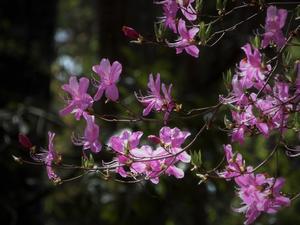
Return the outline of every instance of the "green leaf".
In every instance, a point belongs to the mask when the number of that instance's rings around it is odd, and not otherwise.
[[[157,42],[161,42],[163,41],[163,37],[165,32],[165,28],[163,24],[161,23],[154,23],[154,31],[156,39]]]
[[[219,11],[221,11],[223,7],[222,0],[217,0],[216,3],[216,9]]]
[[[223,73],[223,78],[225,86],[225,87],[229,93],[231,90],[232,74],[232,73],[231,69],[229,69],[225,72],[227,73]]]
[[[192,152],[191,157],[191,161],[192,165],[194,165],[196,167],[201,167],[202,163],[202,157],[201,150],[197,151],[199,152],[194,151],[196,152]]]
[[[252,45],[256,48],[260,48],[261,44],[261,41],[259,36],[257,34],[255,37],[250,40],[252,41],[250,41]]]
[[[197,0],[196,3],[196,9],[195,7],[196,11],[196,12],[200,13],[202,11],[203,7],[203,0]]]

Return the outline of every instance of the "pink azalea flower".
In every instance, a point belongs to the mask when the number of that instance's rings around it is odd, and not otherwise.
[[[196,0],[177,0],[182,13],[189,21],[193,21],[197,19],[197,13],[195,9],[193,8],[192,3]]]
[[[252,87],[253,86],[258,89],[262,88],[264,86],[265,74],[269,72],[272,66],[268,65],[264,67],[262,65],[261,59],[261,55],[258,49],[254,48],[252,52],[252,48],[250,44],[247,44],[242,48],[246,55],[246,59],[241,60],[240,64],[239,65],[240,77],[241,75],[240,83],[242,87],[248,89]],[[268,89],[268,87],[265,88]]]
[[[239,187],[238,191],[238,195],[242,201],[242,206],[235,211],[242,213],[245,213],[246,217],[245,225],[253,223],[262,212],[271,213],[276,213],[280,208],[284,207],[289,206],[290,202],[289,198],[283,196],[280,191],[284,183],[284,178],[268,178],[262,174],[257,174],[252,173],[248,174],[245,174],[234,179]]]
[[[221,95],[220,97],[220,101],[225,104],[235,104],[239,106],[244,106],[248,104],[249,102],[247,96],[245,95],[245,91],[237,74],[235,74],[232,79],[232,90],[229,97],[225,98]]]
[[[163,174],[168,174],[166,175],[177,177],[175,178],[180,179],[184,177],[184,171],[176,166],[175,165],[179,160],[175,157],[169,157],[170,153],[166,149],[162,147],[158,147],[158,148],[154,150],[149,146],[143,146],[138,149],[133,149],[131,152],[134,157],[138,160],[141,159],[146,159],[142,162],[135,162],[131,164],[132,172],[144,173],[146,175],[146,179],[150,179],[151,182],[155,184],[159,183],[159,177]]]
[[[131,132],[127,130],[124,130],[121,135],[117,136],[112,136],[109,141],[108,145],[117,153],[117,162],[119,166],[117,167],[116,172],[120,174],[123,178],[128,176],[125,166],[131,165],[132,161],[130,158],[131,156],[131,151],[138,147],[140,140],[141,136],[142,138],[143,133],[139,131],[135,132]]]
[[[156,80],[154,80],[152,74],[150,74],[149,77],[148,87],[149,89],[149,95],[147,96],[137,96],[138,101],[139,101],[144,105],[147,107],[143,110],[143,116],[147,116],[150,112],[154,110],[160,112],[165,112],[164,119],[165,124],[170,114],[175,107],[175,104],[171,96],[171,91],[172,85],[169,85],[168,89],[163,82],[161,86],[160,79],[160,74],[157,74]],[[161,95],[160,85],[162,88],[163,95]]]
[[[231,145],[227,144],[229,145],[224,145],[224,150],[226,158],[228,164],[225,169],[225,171],[219,173],[219,176],[225,178],[226,180],[230,180],[230,179],[241,175],[246,171],[245,166],[245,160],[243,160],[241,153],[233,154]]]
[[[55,149],[54,150],[53,140],[56,134],[49,131],[48,134],[48,149],[42,149],[41,153],[36,153],[38,154],[33,155],[33,159],[36,161],[44,163],[46,167],[47,174],[49,179],[56,183],[61,181],[60,177],[55,173],[55,172],[53,168],[53,164],[55,164],[59,163],[60,159],[60,157],[57,153]]]
[[[287,16],[287,10],[283,9],[278,9],[274,6],[269,6],[267,10],[267,14],[265,27],[265,31],[264,38],[262,42],[262,47],[264,48],[268,46],[271,42],[275,43],[277,46],[277,48],[281,48],[285,43],[285,38],[283,34],[282,29],[284,27]]]
[[[179,8],[177,2],[174,0],[163,0],[165,1],[154,2],[157,4],[163,4],[163,17],[160,17],[161,22],[163,22],[165,27],[167,27],[171,29],[174,33],[177,33],[176,18],[177,13]]]
[[[98,89],[94,97],[94,101],[100,100],[102,96],[105,91],[105,94],[106,98],[112,101],[117,101],[119,97],[119,93],[116,84],[122,71],[122,65],[117,61],[113,62],[112,66],[109,60],[107,59],[102,59],[99,65],[94,65],[92,68],[95,73],[97,73],[100,79],[99,86],[98,84]]]
[[[169,47],[175,47],[176,49],[176,54],[182,53],[184,49],[188,54],[190,54],[192,56],[197,58],[199,54],[199,50],[197,46],[194,44],[196,43],[194,39],[195,35],[198,33],[199,29],[199,28],[194,27],[189,30],[187,30],[186,25],[184,20],[180,19],[178,23],[178,32],[180,36],[178,40],[174,43],[168,43]]]
[[[156,184],[159,183],[159,176],[161,175],[162,171],[162,165],[161,160],[154,159],[166,153],[164,152],[166,151],[161,151],[160,149],[156,150],[153,150],[150,146],[146,145],[144,145],[140,147],[142,148],[136,148],[131,151],[131,155],[132,154],[136,160],[136,161],[145,159],[141,162],[133,162],[131,166],[131,171],[133,172],[137,172],[143,174],[145,174],[145,179],[149,179],[152,183]]]
[[[69,84],[64,84],[62,87],[63,90],[69,93],[72,99],[67,100],[68,105],[64,108],[65,109],[60,110],[60,115],[66,115],[70,113],[74,113],[75,115],[76,120],[79,120],[80,118],[86,110],[87,109],[91,107],[93,103],[93,99],[87,92],[89,85],[89,80],[86,78],[80,78],[78,83],[77,79],[75,76],[71,76],[69,80]]]
[[[161,144],[169,153],[176,154],[182,151],[182,150],[181,146],[190,135],[190,133],[185,131],[182,131],[176,127],[172,129],[169,127],[164,127],[160,129],[159,139]],[[191,159],[190,155],[188,155],[186,151],[181,152],[176,158],[181,161],[187,163],[189,163]]]
[[[244,137],[245,131],[246,131],[248,126],[250,127],[255,125],[256,123],[256,118],[253,114],[252,109],[253,109],[252,105],[247,105],[245,108],[245,110],[241,112],[232,111],[232,117],[236,124],[236,126],[233,130],[232,135],[232,141],[238,141],[241,145],[244,141]]]
[[[77,145],[81,146],[82,145],[84,150],[90,149],[92,152],[96,153],[100,152],[100,151],[102,147],[101,143],[99,141],[99,127],[95,122],[95,117],[91,115],[89,115],[85,113],[84,116],[85,119],[87,124],[84,132],[84,136],[79,138],[74,138],[73,141],[74,144]]]

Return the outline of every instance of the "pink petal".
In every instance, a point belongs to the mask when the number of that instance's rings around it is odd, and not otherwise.
[[[117,101],[119,97],[119,94],[117,86],[115,84],[111,84],[113,85],[108,86],[105,91],[106,98],[111,100],[112,101]]]
[[[110,80],[112,83],[116,83],[117,82],[122,71],[122,65],[117,61],[113,62],[113,63],[111,67],[110,76]]]

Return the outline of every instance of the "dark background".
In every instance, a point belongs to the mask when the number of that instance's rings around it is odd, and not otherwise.
[[[12,154],[28,158],[26,151],[21,149],[17,141],[18,132],[26,133],[37,146],[47,146],[47,131],[51,130],[57,133],[55,141],[57,150],[65,154],[66,160],[72,162],[79,162],[80,151],[71,146],[70,134],[73,130],[80,131],[80,126],[70,117],[60,118],[57,113],[63,106],[61,84],[67,81],[70,74],[92,76],[91,66],[96,64],[104,57],[122,62],[123,70],[119,86],[122,101],[141,114],[142,109],[133,95],[133,91],[145,90],[149,73],[161,73],[162,80],[166,83],[173,83],[175,99],[187,110],[216,104],[219,94],[226,94],[222,78],[222,73],[236,64],[242,57],[241,47],[248,41],[253,29],[259,28],[259,24],[263,24],[265,13],[226,35],[221,42],[211,48],[201,48],[198,60],[185,54],[175,55],[176,50],[152,45],[137,46],[129,43],[120,30],[124,24],[135,28],[147,37],[153,37],[153,24],[162,13],[159,7],[150,0],[57,0],[36,1],[32,0],[2,0],[0,6],[0,139],[0,224],[89,225],[103,224],[112,225],[196,225],[243,224],[243,216],[233,212],[231,208],[240,205],[235,197],[232,183],[213,180],[199,186],[197,178],[187,170],[184,180],[177,180],[172,177],[162,178],[159,185],[153,185],[148,182],[136,184],[122,184],[112,181],[104,181],[95,175],[87,176],[81,179],[55,186],[48,181],[43,168],[29,165],[19,165],[12,160]],[[227,134],[220,131],[217,126],[201,135],[192,150],[202,150],[203,159],[207,168],[212,168],[222,157],[222,145],[229,142]],[[134,130],[141,129],[147,134],[157,133],[162,124],[144,123],[131,124],[125,123],[110,123],[99,121],[101,125],[101,139],[104,143],[117,130],[128,127]],[[292,206],[276,215],[263,215],[256,224],[300,224],[299,203],[293,201]],[[299,192],[299,164],[297,160],[287,160],[283,154],[280,158],[280,173],[288,178],[285,191],[292,193]],[[270,150],[270,145],[262,138],[257,137],[247,141],[243,148],[246,159],[254,163],[262,160]],[[203,117],[199,116],[191,120],[174,120],[170,125],[190,130],[194,135],[203,123]],[[221,22],[215,29],[228,26],[246,17],[254,11],[245,10]],[[97,103],[96,109],[100,112],[111,112],[117,115],[123,112],[119,105]],[[214,1],[207,1],[205,11],[209,14],[215,13]],[[266,169],[271,175],[275,170],[275,165],[272,161]],[[70,177],[78,174],[78,172],[63,171],[63,176]],[[223,114],[215,124],[222,126]]]

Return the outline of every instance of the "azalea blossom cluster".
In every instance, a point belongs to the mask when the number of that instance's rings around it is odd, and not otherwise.
[[[158,184],[160,175],[164,174],[171,175],[179,179],[184,177],[184,171],[175,165],[179,162],[189,163],[191,159],[190,155],[184,150],[181,146],[190,134],[189,132],[183,131],[177,128],[163,127],[160,131],[159,136],[152,135],[148,136],[148,139],[158,146],[155,149],[148,145],[139,146],[143,132],[139,131],[135,132],[131,132],[128,130],[123,131],[120,135],[112,136],[109,141],[109,145],[113,151],[118,155],[115,160],[108,164],[112,167],[116,167],[115,171],[123,177],[144,177],[153,183]]]
[[[292,104],[293,100],[297,97],[299,90],[292,91],[296,85],[284,80],[278,75],[275,76],[273,85],[269,84],[266,80],[272,69],[270,64],[264,65],[260,51],[248,44],[242,48],[246,54],[246,58],[241,61],[238,67],[237,72],[232,79],[232,90],[228,98],[220,98],[223,103],[233,106],[231,111],[233,122],[231,125],[232,133],[231,132],[232,141],[237,141],[243,144],[246,134],[262,133],[267,138],[272,130],[286,127],[288,120],[291,111],[296,111],[297,106]]]
[[[272,68],[271,64],[264,62],[262,52],[249,43],[242,47],[246,57],[240,61],[235,73],[232,78],[231,85],[232,89],[228,97],[220,96],[220,101],[224,104],[230,106],[231,110],[232,121],[226,123],[227,128],[231,131],[231,141],[243,144],[246,135],[250,135],[261,134],[265,137],[269,137],[272,131],[277,130],[282,134],[288,127],[289,116],[294,112],[299,111],[299,94],[300,92],[298,82],[300,75],[299,62],[295,62],[297,77],[294,82],[285,78],[285,76],[278,74],[272,74],[276,68]],[[237,194],[242,202],[240,208],[235,209],[236,212],[244,213],[246,217],[245,225],[253,223],[259,216],[263,212],[272,214],[277,212],[280,208],[289,206],[291,200],[280,192],[285,182],[284,178],[278,177],[270,177],[266,174],[256,173],[252,166],[246,166],[245,161],[240,153],[233,153],[231,145],[224,145],[224,152],[227,160],[227,164],[224,171],[218,173],[218,175],[228,181],[233,180],[237,186]],[[265,30],[264,36],[261,47],[265,48],[273,45],[277,46],[277,51],[284,47],[286,39],[283,35],[282,29],[286,19],[287,11],[283,9],[278,9],[274,6],[270,6],[267,11]]]
[[[243,144],[246,134],[255,134],[258,132],[268,137],[271,131],[280,128],[282,133],[287,124],[291,112],[297,110],[297,104],[292,104],[300,91],[295,88],[297,85],[290,82],[281,75],[277,74],[274,76],[273,83],[269,82],[269,77],[273,69],[271,65],[263,62],[261,51],[247,43],[242,49],[245,53],[246,57],[240,61],[236,72],[232,78],[232,90],[228,99],[221,96],[220,100],[225,104],[231,105],[232,111],[231,111],[233,122],[230,126],[232,139],[232,141],[237,141]],[[266,32],[262,43],[262,47],[266,47],[266,45],[274,42],[276,45],[282,47],[282,43],[286,41],[282,34],[281,30],[286,17],[286,10],[278,10],[273,6],[268,7],[266,22]]]
[[[245,225],[253,223],[261,213],[265,212],[266,213],[273,214],[277,212],[280,208],[289,206],[290,202],[289,198],[281,194],[281,190],[285,182],[284,178],[278,177],[274,178],[267,175],[268,174],[256,173],[254,172],[252,166],[246,166],[245,161],[240,153],[233,153],[231,145],[224,145],[224,151],[226,158],[228,164],[226,165],[225,170],[219,173],[219,176],[224,178],[229,181],[229,180],[233,180],[237,186],[237,194],[239,198],[241,198],[242,203],[240,208],[235,209],[235,211],[245,214],[246,218]]]
[[[178,178],[182,178],[184,174],[183,170],[176,166],[179,161],[187,163],[190,162],[190,156],[180,147],[190,134],[177,128],[162,127],[158,138],[153,135],[148,137],[161,147],[154,149],[148,145],[138,147],[140,139],[143,133],[140,131],[135,132],[125,131],[119,136],[113,136],[109,141],[108,146],[113,150],[116,155],[115,159],[111,162],[105,164],[107,170],[115,169],[114,171],[123,177],[132,177],[143,176],[154,183],[158,183],[160,175],[165,174],[172,175]],[[88,92],[90,81],[87,77],[83,77],[78,80],[76,76],[71,76],[68,84],[62,85],[62,89],[70,96],[66,99],[67,106],[60,111],[60,115],[64,116],[72,113],[77,121],[83,118],[86,122],[86,126],[83,135],[73,135],[72,140],[73,144],[77,146],[82,146],[83,150],[83,154],[86,158],[86,151],[89,150],[93,153],[97,154],[101,151],[102,145],[99,139],[100,129],[93,114],[93,104],[101,99],[105,93],[106,101],[118,102],[119,97],[119,92],[116,84],[119,80],[120,75],[122,71],[122,65],[117,61],[112,63],[107,59],[102,59],[99,65],[93,65],[92,70],[99,76],[99,80],[93,80],[94,87],[97,89],[95,95],[91,96]],[[172,85],[167,86],[160,82],[160,74],[157,74],[156,79],[150,73],[148,85],[149,91],[147,96],[136,96],[138,101],[144,105],[143,116],[147,116],[151,111],[164,112],[164,123],[166,124],[170,114],[175,108],[175,103],[171,96],[171,91]],[[49,179],[57,182],[61,181],[59,177],[55,172],[52,165],[57,164],[57,153],[54,147],[53,141],[55,134],[49,131],[49,144],[47,150],[42,150],[42,153],[33,152],[32,157],[36,162],[43,162],[46,166]]]
[[[196,0],[164,0],[155,2],[157,4],[162,5],[163,12],[163,16],[159,18],[159,22],[164,24],[165,27],[171,29],[175,34],[179,35],[178,39],[173,43],[168,42],[168,46],[171,47],[176,48],[176,54],[179,54],[185,51],[190,55],[197,58],[199,55],[199,51],[195,37],[199,31],[199,27],[193,27],[189,30],[186,25],[186,20],[191,23],[197,19],[197,13],[194,5]],[[183,18],[177,18],[178,12],[180,11]]]
[[[181,105],[176,103],[172,95],[172,84],[167,85],[162,81],[159,73],[149,75],[147,92],[134,93],[137,101],[144,107],[140,115],[127,121],[146,121],[151,113],[160,113],[162,118],[159,122],[163,123],[157,135],[148,135],[146,140],[141,139],[145,133],[141,130],[133,131],[127,128],[121,131],[117,132],[106,141],[100,141],[102,132],[100,125],[97,120],[103,118],[94,111],[93,107],[95,103],[104,99],[105,103],[111,102],[121,105],[119,90],[117,85],[123,70],[121,62],[115,61],[110,63],[109,59],[103,58],[99,64],[93,66],[92,70],[97,76],[91,80],[85,77],[70,76],[68,83],[61,86],[66,94],[65,107],[59,111],[61,116],[72,115],[77,121],[82,120],[86,123],[83,134],[73,134],[71,138],[72,142],[75,146],[82,146],[83,160],[87,160],[89,155],[98,154],[105,149],[112,157],[108,160],[98,164],[94,162],[91,167],[82,166],[83,170],[100,171],[105,178],[109,178],[111,173],[121,178],[125,181],[133,181],[148,180],[155,184],[159,183],[161,175],[173,176],[178,179],[184,178],[185,173],[184,169],[191,161],[195,167],[191,171],[200,171],[205,168],[193,162],[193,154],[187,154],[189,148],[205,128],[210,128],[210,124],[220,107],[230,108],[231,120],[226,119],[226,127],[229,131],[232,143],[236,142],[243,144],[247,136],[262,135],[266,138],[276,131],[282,135],[285,130],[290,129],[289,125],[291,114],[300,112],[300,60],[294,62],[295,78],[290,79],[282,72],[277,72],[279,60],[290,38],[285,37],[283,31],[287,17],[287,10],[269,6],[267,10],[262,42],[256,45],[248,43],[241,48],[245,56],[238,64],[233,76],[229,77],[231,83],[229,96],[220,95],[218,107],[205,107],[209,113],[213,112],[213,116],[207,121],[189,144],[185,144],[191,133],[177,127],[170,127],[168,123],[172,118],[172,113],[177,112]],[[234,182],[237,188],[237,195],[241,200],[241,206],[234,210],[245,214],[246,218],[245,225],[251,224],[263,213],[276,213],[280,208],[290,206],[291,199],[284,195],[281,190],[285,182],[283,177],[271,177],[264,173],[257,173],[257,169],[247,165],[241,153],[234,153],[230,144],[224,146],[224,152],[227,163],[223,171],[219,171],[220,164],[212,171],[218,175],[213,177]],[[154,2],[163,8],[163,17],[159,17],[161,24],[179,36],[177,41],[171,43],[165,40],[168,46],[176,49],[177,54],[185,52],[194,57],[198,57],[199,51],[196,36],[200,30],[196,22],[198,14],[195,8],[196,0],[164,0]],[[31,156],[35,163],[44,165],[49,179],[56,183],[63,181],[57,173],[57,168],[62,165],[62,157],[56,150],[54,143],[55,132],[48,132],[48,149],[37,150],[27,137],[22,135],[18,138],[23,147],[30,150]],[[144,37],[131,28],[124,26],[122,30],[126,36],[142,43]],[[275,52],[276,56],[268,60],[267,56],[269,52]],[[211,172],[204,171],[205,180],[210,178]],[[187,118],[199,115],[179,115]],[[199,109],[189,111],[204,111]],[[129,107],[125,106],[127,111]]]

